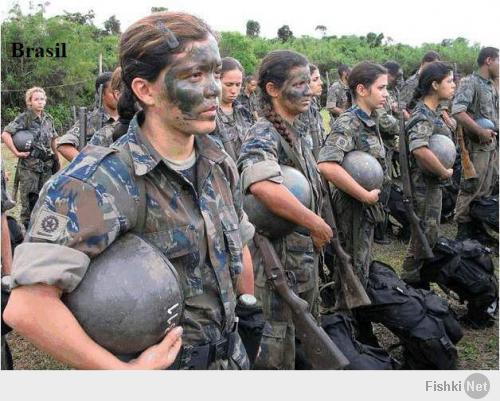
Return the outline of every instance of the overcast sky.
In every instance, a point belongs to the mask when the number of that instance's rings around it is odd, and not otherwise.
[[[122,31],[134,21],[148,14],[152,6],[163,6],[173,10],[187,11],[203,18],[215,29],[221,31],[238,31],[245,34],[246,22],[250,19],[258,21],[261,27],[261,35],[269,38],[276,37],[278,28],[285,24],[289,25],[295,36],[307,35],[319,37],[320,33],[314,29],[319,25],[327,26],[327,35],[342,35],[346,34],[365,35],[369,32],[384,33],[385,37],[391,37],[394,41],[414,45],[419,45],[425,42],[439,42],[443,39],[461,36],[485,46],[498,46],[500,36],[499,21],[500,0],[486,0],[467,1],[461,0],[345,0],[341,1],[335,0],[243,0],[131,0],[50,0],[47,10],[47,16],[62,14],[63,10],[86,13],[90,8],[96,13],[95,24],[100,25],[113,14],[120,20]],[[1,5],[2,19],[6,18],[8,11],[16,1],[10,0],[2,0]],[[28,11],[29,0],[20,0],[23,11]],[[45,0],[32,0],[33,4],[41,3]],[[473,8],[482,4],[482,10]]]

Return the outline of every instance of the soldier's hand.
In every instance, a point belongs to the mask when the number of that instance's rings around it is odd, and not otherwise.
[[[446,170],[446,173],[441,176],[442,179],[447,179],[452,177],[453,173],[453,168],[452,170],[451,168]]]
[[[17,152],[16,155],[16,157],[21,158],[26,158],[30,156],[30,152]]]
[[[496,136],[497,135],[496,132],[490,129],[483,128],[480,130],[480,134],[481,142],[486,143],[490,143]]]
[[[313,242],[314,246],[318,249],[320,249],[326,244],[330,241],[333,236],[333,232],[331,228],[319,215],[316,223],[311,231],[311,235]]]
[[[369,205],[372,205],[378,202],[380,193],[382,191],[379,189],[373,189],[375,190],[367,191],[365,197],[366,198],[362,201],[365,203]]]
[[[174,362],[182,344],[182,327],[176,327],[171,330],[161,342],[146,349],[135,359],[130,361],[129,364],[131,369],[144,370],[159,370],[168,368]]]

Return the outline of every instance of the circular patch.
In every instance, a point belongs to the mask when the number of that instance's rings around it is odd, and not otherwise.
[[[57,218],[53,216],[47,216],[42,220],[41,225],[42,229],[49,233],[53,233],[59,226],[59,222]]]

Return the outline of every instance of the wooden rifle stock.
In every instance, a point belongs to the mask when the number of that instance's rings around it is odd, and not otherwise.
[[[285,272],[280,260],[269,240],[256,232],[254,236],[255,243],[262,255],[266,276],[272,283],[275,290],[283,300],[289,307],[292,313],[292,319],[294,323],[296,335],[300,340],[304,350],[310,362],[314,369],[342,369],[350,363],[345,356],[326,333],[309,311],[309,306],[308,302],[298,296],[289,286]]]
[[[334,309],[343,309],[344,305],[348,309],[352,309],[357,307],[370,305],[371,301],[366,292],[358,277],[354,272],[352,262],[352,257],[346,253],[342,246],[338,237],[338,233],[332,206],[332,197],[328,181],[322,175],[322,182],[326,189],[328,198],[325,209],[326,215],[326,221],[330,226],[334,232],[334,236],[331,241],[331,244],[339,262],[334,268],[338,270],[340,285],[342,291],[343,299],[338,298]]]
[[[457,127],[457,140],[461,149],[461,161],[463,174],[465,179],[477,178],[477,174],[473,163],[470,158],[469,152],[465,144],[462,125],[459,123]]]

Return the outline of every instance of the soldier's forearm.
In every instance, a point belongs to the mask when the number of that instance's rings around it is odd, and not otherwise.
[[[57,147],[57,151],[66,159],[71,162],[79,153],[77,149],[72,145],[66,144],[64,144]]]
[[[465,129],[464,134],[469,136],[472,132],[472,134],[478,136],[476,137],[481,137],[481,132],[482,128],[473,120],[467,112],[464,111],[459,113],[453,115],[453,116]]]
[[[248,246],[245,246],[242,251],[243,270],[238,278],[237,285],[237,294],[254,294],[254,277],[252,259]]]
[[[18,152],[13,142],[11,134],[8,132],[4,131],[3,133],[2,131],[1,137],[3,142],[11,152],[12,153],[17,157]]]
[[[356,199],[361,202],[365,202],[367,191],[352,178],[341,165],[335,162],[323,162],[318,164],[320,172],[328,181],[333,183],[336,187],[345,192]]]

